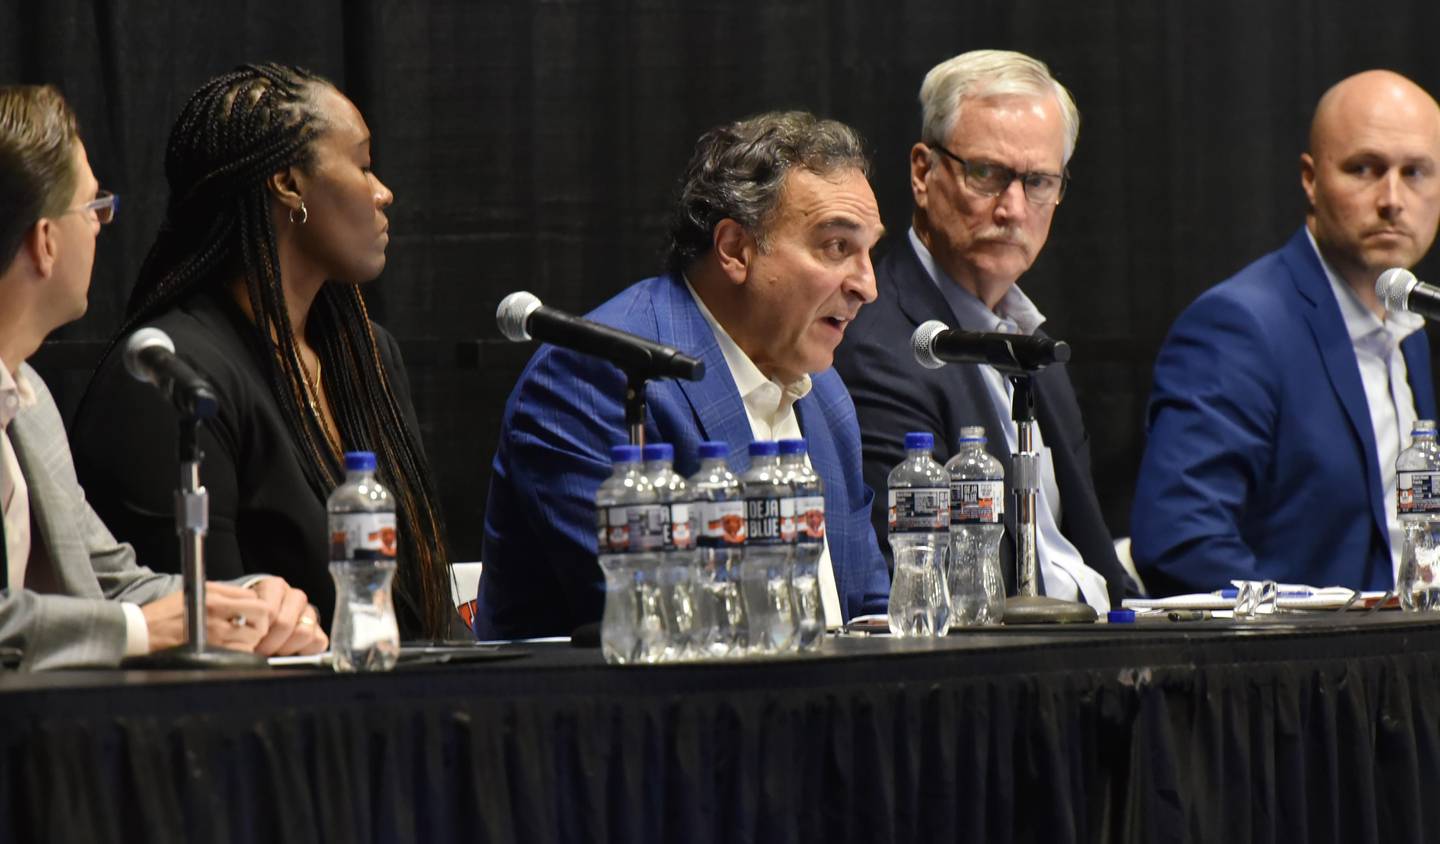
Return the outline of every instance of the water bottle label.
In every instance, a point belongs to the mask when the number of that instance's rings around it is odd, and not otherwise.
[[[658,504],[643,504],[629,506],[630,526],[630,550],[635,551],[658,551],[664,547],[666,536],[669,532],[670,509],[668,505]]]
[[[607,515],[603,518],[607,531],[607,540],[601,544],[601,548],[613,553],[623,553],[630,550],[630,531],[629,508],[624,506],[606,507]]]
[[[888,491],[888,510],[889,532],[894,533],[907,533],[916,532],[927,533],[947,530],[950,519],[950,490],[942,487],[926,488],[892,489]]]
[[[822,494],[811,496],[801,496],[794,499],[796,542],[821,543],[825,537],[825,508]]]
[[[738,500],[703,502],[697,505],[699,524],[699,544],[704,547],[740,546],[746,541],[746,519],[744,501]]]
[[[695,547],[696,541],[694,523],[692,516],[692,505],[688,503],[677,503],[669,504],[669,516],[666,526],[666,532],[664,544],[664,550],[683,550]]]
[[[792,543],[795,538],[794,509],[794,499],[789,497],[781,498],[745,498],[747,529],[747,543],[751,545],[771,545]]]
[[[329,516],[332,561],[370,559],[394,559],[397,555],[396,518],[394,512],[361,512],[357,513],[336,513]]]
[[[1397,475],[1397,500],[1398,510],[1401,515],[1424,514],[1440,514],[1440,472],[1418,471],[1399,471]]]
[[[951,497],[952,503],[951,524],[996,524],[1001,522],[1004,511],[1004,480],[951,480]]]

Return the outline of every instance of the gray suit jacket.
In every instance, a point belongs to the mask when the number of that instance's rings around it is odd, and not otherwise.
[[[0,598],[0,645],[23,651],[22,668],[30,670],[85,666],[114,666],[123,656],[126,634],[124,613],[117,601],[144,604],[180,588],[179,576],[157,574],[137,565],[132,547],[118,542],[89,506],[75,473],[66,433],[57,407],[42,379],[26,364],[20,370],[34,388],[38,400],[34,406],[21,411],[7,429],[29,491],[32,521],[32,547],[24,589],[8,588]]]

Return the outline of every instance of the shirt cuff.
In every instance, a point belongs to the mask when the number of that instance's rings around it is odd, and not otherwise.
[[[120,605],[125,614],[126,628],[126,641],[124,655],[127,657],[144,655],[149,652],[149,638],[148,625],[142,610],[138,604],[121,601]]]

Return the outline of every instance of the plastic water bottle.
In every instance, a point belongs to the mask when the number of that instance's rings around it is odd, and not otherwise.
[[[332,666],[336,672],[392,670],[399,657],[400,639],[391,589],[396,566],[397,544],[395,508],[388,491],[375,479],[376,461],[373,452],[349,452],[345,454],[346,478],[326,500],[331,550],[329,568],[336,587],[335,613],[331,623]]]
[[[949,477],[944,467],[932,458],[933,436],[928,433],[907,433],[905,437],[906,459],[892,470],[888,478],[889,539],[893,554],[894,574],[888,608],[890,630],[893,635],[905,637],[942,637],[949,631],[951,610],[944,565],[949,543],[950,496]]]
[[[999,556],[999,545],[1004,532],[1004,470],[1002,464],[985,450],[985,428],[978,426],[961,428],[960,449],[947,463],[951,492],[951,548],[948,578],[956,624],[964,625],[999,624],[1004,615],[1005,591]]]
[[[790,585],[794,538],[794,502],[790,486],[783,479],[777,442],[756,440],[749,445],[751,467],[739,477],[746,510],[747,535],[742,566],[742,591],[749,623],[750,652],[766,654],[791,650],[795,644],[796,624]]]
[[[698,567],[697,571],[700,627],[695,636],[702,655],[717,657],[743,654],[748,647],[748,625],[741,590],[741,565],[746,532],[745,506],[738,479],[727,467],[729,448],[725,442],[707,441],[699,445],[700,467],[688,480],[698,527]]]
[[[1418,420],[1413,424],[1411,444],[1397,458],[1397,511],[1404,533],[1404,544],[1397,585],[1402,608],[1407,611],[1440,611],[1440,448],[1436,442],[1436,423],[1431,420]]]
[[[787,439],[779,441],[784,481],[790,485],[794,501],[795,545],[791,584],[797,628],[796,649],[803,651],[819,649],[825,631],[825,621],[820,589],[819,562],[825,546],[825,507],[822,482],[807,460],[807,442],[803,439]]]
[[[665,660],[683,659],[693,655],[698,624],[697,613],[699,609],[694,595],[695,585],[696,545],[695,524],[688,485],[685,478],[673,471],[674,448],[666,442],[644,445],[645,472],[655,489],[658,501],[666,510],[658,578],[666,636],[666,642],[661,658]]]
[[[622,445],[611,447],[612,474],[597,490],[596,503],[599,564],[606,578],[606,598],[601,627],[602,654],[608,663],[621,664],[659,661],[666,639],[657,580],[659,553],[663,545],[665,508],[658,503],[654,487],[641,466],[642,449],[638,446]]]

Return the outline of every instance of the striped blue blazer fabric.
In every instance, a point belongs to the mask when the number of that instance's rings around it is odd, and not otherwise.
[[[545,344],[532,357],[506,403],[500,440],[494,458],[484,526],[484,567],[477,596],[476,634],[483,639],[566,634],[581,624],[599,620],[603,609],[604,580],[597,563],[593,501],[597,489],[610,472],[608,449],[627,440],[623,409],[625,377],[616,367],[594,358]],[[640,281],[587,315],[590,319],[673,346],[704,360],[706,375],[700,382],[656,381],[647,385],[646,442],[669,442],[675,447],[677,471],[689,475],[698,468],[698,443],[708,439],[728,442],[733,472],[746,470],[751,431],[742,401],[710,327],[681,279],[666,275]],[[840,377],[831,369],[813,376],[813,390],[795,405],[800,425],[809,444],[811,463],[824,482],[830,552],[845,617],[885,611],[889,589],[889,575],[868,516],[873,496],[862,478],[859,431],[853,404]]]

